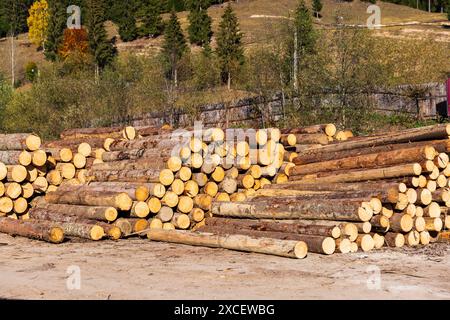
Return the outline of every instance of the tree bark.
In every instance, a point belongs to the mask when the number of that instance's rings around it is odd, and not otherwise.
[[[226,249],[267,254],[293,258],[304,258],[307,254],[307,244],[301,241],[294,241],[265,238],[257,238],[241,235],[214,235],[205,233],[182,231],[150,230],[147,235],[150,240],[177,243]]]
[[[53,243],[61,243],[64,239],[64,231],[59,227],[50,226],[39,221],[29,220],[16,220],[8,218],[0,218],[0,232],[8,234],[14,236],[20,236],[29,238],[39,240],[45,241]]]
[[[234,219],[209,217],[205,219],[205,225],[220,228],[220,227],[240,229],[263,231],[267,231],[291,233],[299,234],[329,236],[335,238],[341,237],[341,232],[338,226],[341,223],[337,222],[331,225],[316,224],[303,221],[290,222],[286,223],[282,221],[253,220],[247,219]]]
[[[237,203],[229,202],[213,202],[211,210],[214,215],[225,217],[250,218],[263,219],[308,219],[315,220],[317,219],[343,221],[369,221],[371,217],[361,210],[361,199],[344,200],[336,199],[331,200],[311,199],[304,200],[292,199],[283,199],[277,198],[269,201],[247,202],[241,202]]]
[[[327,173],[320,173],[302,176],[291,176],[291,180],[299,180],[307,182],[329,183],[344,182],[352,182],[374,180],[410,176],[418,176],[422,171],[421,167],[419,163],[411,163],[400,165],[380,168],[353,170],[345,170]]]
[[[69,217],[75,217],[79,219],[88,220],[88,219],[102,221],[113,221],[117,219],[118,214],[117,210],[113,207],[103,206],[86,206],[80,205],[58,204],[54,204],[41,201],[36,207],[36,209],[40,209],[47,210],[53,212],[59,212]]]
[[[97,181],[120,182],[140,182],[145,183],[152,182],[154,183],[159,182],[160,170],[155,169],[125,170],[114,170],[106,171],[108,170],[99,171],[92,169],[87,171],[87,175],[91,181]]]
[[[21,151],[23,150],[34,151],[38,150],[41,146],[41,140],[38,136],[26,133],[18,133],[14,134],[0,134],[0,150],[17,150]]]
[[[131,209],[132,205],[132,199],[125,193],[121,193],[105,191],[97,191],[81,190],[77,192],[67,191],[67,192],[58,190],[56,191],[47,193],[45,197],[46,201],[50,203],[73,204],[77,205],[98,206],[110,206],[115,208],[121,210],[127,211]]]
[[[384,152],[375,153],[340,159],[299,165],[291,169],[290,174],[293,175],[298,175],[346,169],[349,170],[351,169],[383,167],[388,166],[402,164],[406,162],[420,162],[434,159],[435,153],[435,149],[432,147],[426,146],[424,147],[418,147],[408,148]],[[294,162],[298,161],[294,158]]]
[[[227,227],[215,226],[209,226],[200,227],[199,231],[222,235],[244,235],[257,238],[261,237],[278,239],[283,240],[289,240],[302,241],[306,243],[309,252],[324,254],[330,255],[334,253],[336,247],[334,239],[330,237],[317,235],[311,235],[294,233],[270,231],[264,231],[248,229],[240,229],[228,226]]]
[[[373,147],[391,144],[411,142],[427,140],[443,139],[447,139],[450,134],[450,125],[443,124],[436,125],[404,130],[399,132],[376,136],[360,137],[356,139],[344,142],[328,145],[318,149],[305,151],[305,153],[311,156],[324,153],[339,152],[339,151],[352,150],[363,148],[367,148],[369,149]]]

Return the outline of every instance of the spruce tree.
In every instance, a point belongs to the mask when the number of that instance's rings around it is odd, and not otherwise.
[[[450,0],[448,0],[447,3],[446,9],[447,13],[447,17],[450,22]]]
[[[87,9],[86,26],[88,30],[89,48],[94,58],[96,65],[96,75],[98,76],[100,70],[112,62],[116,53],[116,49],[112,43],[107,37],[107,34],[104,26],[105,18],[103,0],[86,0]]]
[[[217,54],[219,58],[222,72],[226,77],[229,91],[231,88],[231,80],[233,72],[237,71],[238,67],[243,64],[244,60],[242,41],[242,34],[239,29],[239,25],[238,20],[230,4],[228,4],[223,15],[219,26],[219,30],[217,36]]]
[[[317,36],[314,30],[313,25],[312,19],[309,11],[305,4],[304,0],[300,0],[295,12],[294,21],[294,30],[293,59],[294,64],[293,67],[294,90],[298,90],[298,72],[300,62],[303,61],[306,56],[313,53],[315,49],[316,42]]]
[[[210,0],[190,0],[187,4],[190,11],[188,17],[190,23],[188,29],[190,43],[205,47],[210,44],[212,33],[211,25],[212,21],[207,13],[207,9],[210,4]]]
[[[185,39],[175,11],[172,10],[169,21],[165,28],[164,34],[163,55],[168,65],[170,73],[170,79],[174,81],[175,86],[177,86],[178,77],[177,73],[178,65],[179,61],[187,50],[186,40]]]
[[[67,21],[67,13],[66,13],[68,2],[67,0],[48,0],[49,12],[49,22],[47,36],[45,44],[46,48],[44,53],[47,60],[53,61],[57,60],[58,56],[58,50],[63,40],[63,33],[66,27]]]
[[[134,4],[132,0],[126,0],[121,2],[120,18],[118,22],[119,30],[119,34],[122,41],[126,42],[134,40],[137,38],[137,31],[135,15],[135,9]]]
[[[313,10],[316,16],[316,18],[319,18],[321,10],[322,10],[323,6],[321,0],[313,0],[312,7]]]
[[[312,53],[315,47],[317,36],[315,32],[313,26],[313,22],[309,10],[305,4],[304,0],[300,0],[295,12],[295,18],[294,22],[295,26],[295,31],[297,35],[297,43],[300,54]]]
[[[156,37],[162,34],[164,26],[162,19],[160,15],[161,11],[161,4],[159,0],[145,0],[142,8],[143,12],[142,17],[142,25],[139,32],[142,36]]]

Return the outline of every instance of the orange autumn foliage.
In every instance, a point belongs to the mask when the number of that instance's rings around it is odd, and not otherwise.
[[[63,42],[59,50],[59,54],[64,60],[70,55],[74,53],[79,54],[83,56],[88,56],[88,35],[85,29],[81,28],[82,29],[65,29],[64,32]]]

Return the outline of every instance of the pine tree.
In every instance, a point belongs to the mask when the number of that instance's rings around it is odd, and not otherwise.
[[[168,64],[170,71],[170,77],[174,82],[175,87],[177,86],[178,78],[177,70],[179,61],[187,50],[186,40],[185,39],[175,11],[172,10],[169,21],[165,28],[164,34],[163,55],[165,59]]]
[[[118,22],[119,28],[119,34],[122,41],[126,42],[134,40],[137,38],[137,31],[135,15],[135,10],[134,5],[132,0],[126,0],[121,3],[121,8],[120,13],[121,11],[120,17]]]
[[[316,16],[316,18],[319,18],[321,10],[322,10],[323,6],[321,0],[313,0],[312,7],[313,10]]]
[[[450,0],[448,0],[447,3],[446,9],[447,13],[447,17],[450,22]]]
[[[304,0],[300,0],[295,12],[294,21],[294,36],[292,56],[293,64],[293,70],[294,90],[298,90],[298,81],[299,65],[301,61],[305,58],[305,56],[314,52],[317,37],[315,32],[313,28],[313,24],[311,16],[309,11],[305,4]]]
[[[217,36],[217,54],[219,58],[222,72],[226,76],[227,80],[228,89],[231,90],[231,83],[232,73],[237,70],[239,66],[243,64],[244,60],[242,41],[242,34],[239,29],[239,25],[238,20],[232,9],[230,3],[226,8],[219,26],[219,30]]]
[[[160,15],[161,11],[161,5],[159,0],[146,0],[142,7],[143,12],[142,17],[142,25],[139,33],[144,36],[156,37],[162,34],[164,26],[162,19]]]
[[[315,47],[317,36],[315,32],[313,26],[313,22],[309,10],[305,4],[304,0],[300,0],[299,4],[295,12],[295,22],[294,20],[295,27],[295,31],[297,35],[297,43],[300,54],[303,55],[307,53],[312,53]]]
[[[96,65],[96,75],[98,78],[99,71],[112,62],[116,53],[116,49],[109,39],[107,39],[107,34],[104,26],[105,18],[103,0],[86,0],[87,8],[87,12],[86,25],[88,30],[89,48],[94,58]]]
[[[67,20],[67,14],[66,12],[68,4],[68,0],[48,0],[49,9],[49,21],[47,35],[45,43],[46,43],[46,49],[44,53],[47,60],[56,61],[58,57],[58,50],[62,43],[64,30],[66,28]]]
[[[189,37],[190,43],[198,45],[204,47],[210,44],[212,33],[211,25],[212,21],[207,13],[207,9],[210,4],[210,0],[189,0],[188,5],[190,11],[188,17],[190,24],[188,28]]]

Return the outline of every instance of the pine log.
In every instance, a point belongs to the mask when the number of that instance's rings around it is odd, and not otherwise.
[[[18,133],[14,134],[0,134],[0,150],[22,150],[35,151],[39,149],[41,145],[41,140],[38,136],[26,133]]]
[[[406,164],[388,167],[380,168],[342,171],[329,173],[325,174],[323,172],[313,176],[291,176],[291,179],[296,180],[301,180],[305,182],[335,183],[338,182],[352,182],[373,180],[409,176],[419,176],[422,170],[419,163],[409,163],[411,164]]]
[[[290,174],[293,175],[300,175],[321,172],[347,169],[370,168],[391,166],[405,163],[405,159],[409,162],[420,162],[434,157],[435,149],[429,146],[422,147],[418,147],[408,148],[384,152],[375,153],[340,159],[306,164],[292,168]]]
[[[309,253],[310,252],[325,254],[329,255],[335,252],[335,243],[334,239],[325,236],[301,234],[297,233],[280,232],[272,231],[264,231],[249,229],[241,229],[230,226],[210,226],[206,225],[200,228],[199,231],[225,235],[235,234],[248,235],[246,236],[272,238],[284,240],[291,240],[304,241],[307,245]]]
[[[96,181],[122,182],[138,182],[142,183],[149,182],[159,182],[160,170],[151,169],[135,170],[109,170],[99,171],[91,169],[92,170],[88,170],[87,175]]]
[[[211,210],[214,215],[226,217],[252,218],[263,219],[271,218],[280,219],[305,219],[318,220],[316,219],[343,221],[369,221],[373,214],[368,212],[361,206],[361,201],[356,199],[346,200],[348,199],[322,200],[314,200],[282,199],[278,198],[272,200],[268,203],[264,201],[235,203],[231,202],[213,202]]]
[[[45,241],[53,243],[61,243],[64,239],[64,231],[59,227],[51,227],[46,224],[39,221],[29,220],[26,221],[22,220],[16,220],[8,218],[0,218],[0,232],[8,234],[14,236],[20,236],[29,238],[39,240]]]
[[[7,165],[15,165],[19,164],[23,166],[27,166],[31,164],[32,160],[32,155],[31,153],[27,151],[9,150],[1,150],[0,153],[0,162],[1,162]]]
[[[328,153],[347,150],[352,150],[362,148],[369,148],[383,145],[427,140],[440,139],[447,139],[450,132],[450,125],[442,124],[410,129],[378,136],[360,137],[357,139],[336,144],[329,145],[320,149],[319,153]],[[315,150],[310,150],[304,153],[311,155],[315,153]]]
[[[100,128],[83,128],[67,129],[63,131],[60,135],[60,139],[65,139],[92,138],[94,137],[99,138],[105,138],[109,137],[114,138],[120,138],[121,136],[122,127],[104,127]]]
[[[116,220],[118,216],[118,212],[114,207],[102,206],[86,206],[78,205],[58,204],[54,204],[42,201],[35,207],[37,208],[55,212],[61,212],[68,216],[78,217],[81,219],[88,219],[102,221],[107,221],[111,222]]]
[[[248,236],[238,235],[215,235],[206,233],[183,231],[150,230],[146,236],[151,240],[202,246],[217,248],[221,248],[233,250],[260,253],[274,255],[293,258],[305,258],[307,254],[307,244],[301,241],[291,241],[266,238],[256,238]]]
[[[305,134],[324,133],[329,136],[334,136],[336,133],[336,126],[333,124],[316,124],[318,125],[314,125],[296,128],[290,129],[283,129],[282,128],[281,133],[285,134],[292,133]]]
[[[82,190],[76,193],[69,191],[60,191],[58,190],[54,192],[47,193],[45,197],[46,201],[50,203],[73,204],[77,205],[98,206],[110,206],[122,210],[127,211],[131,209],[133,203],[131,198],[125,193],[121,193],[105,191],[92,191]]]
[[[308,235],[315,235],[330,236],[334,238],[339,238],[341,235],[341,231],[338,226],[339,224],[325,226],[325,225],[307,223],[300,221],[286,223],[282,221],[273,221],[242,219],[238,219],[218,218],[213,217],[205,219],[205,226],[226,227],[240,229],[244,229],[264,231],[284,232],[289,233],[296,233]]]

